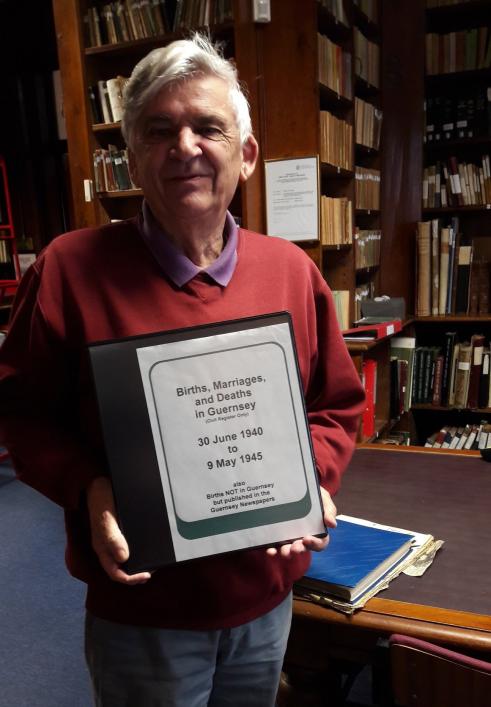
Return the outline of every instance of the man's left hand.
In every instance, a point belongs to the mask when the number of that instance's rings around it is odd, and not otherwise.
[[[329,541],[329,537],[327,534],[324,538],[320,538],[313,536],[306,536],[291,543],[287,543],[278,547],[271,547],[266,550],[267,554],[273,556],[279,554],[283,557],[289,557],[309,550],[314,551],[321,551],[326,547]],[[327,527],[336,527],[336,515],[337,511],[330,495],[324,488],[320,487],[321,496],[324,512],[324,522]]]

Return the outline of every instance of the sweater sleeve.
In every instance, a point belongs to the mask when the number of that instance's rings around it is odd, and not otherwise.
[[[39,294],[42,279],[35,265],[24,276],[15,301],[7,337],[0,350],[0,441],[8,450],[18,477],[56,503],[68,509],[78,508],[81,493],[93,478],[105,473],[94,455],[81,440],[77,423],[77,408],[74,392],[77,375],[73,365],[80,354],[69,349],[44,316]]]
[[[339,329],[332,294],[323,282],[316,295],[316,332],[312,332],[312,339],[317,341],[317,351],[313,359],[315,363],[306,397],[307,410],[315,456],[321,483],[332,495],[339,489],[342,474],[346,468],[353,454],[359,422],[365,399],[364,391],[359,377]]]

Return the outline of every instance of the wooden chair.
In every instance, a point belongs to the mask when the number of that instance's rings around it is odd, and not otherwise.
[[[392,683],[395,700],[400,707],[491,707],[491,663],[456,652],[425,641],[393,633],[389,640]]]

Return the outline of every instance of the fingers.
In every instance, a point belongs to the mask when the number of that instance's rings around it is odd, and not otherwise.
[[[96,553],[103,568],[111,579],[130,586],[147,582],[151,576],[149,572],[145,572],[129,575],[119,566],[129,559],[129,550],[127,542],[119,527],[116,517],[113,494],[109,480],[102,476],[92,482],[87,491],[87,500],[91,529],[93,549]]]
[[[328,536],[320,538],[313,536],[308,536],[296,540],[291,543],[287,543],[278,547],[273,547],[267,548],[266,553],[270,556],[275,556],[279,554],[282,557],[286,558],[295,556],[307,551],[322,551],[327,545],[329,541]]]
[[[337,510],[335,505],[328,491],[321,487],[320,489],[321,493],[321,497],[323,506],[323,517],[325,525],[332,528],[336,527],[336,520]]]
[[[325,537],[320,538],[313,536],[307,536],[296,540],[291,543],[286,543],[278,547],[271,547],[266,550],[267,554],[272,557],[278,555],[285,558],[291,557],[307,551],[322,551],[329,544],[329,538],[327,534]],[[324,524],[329,528],[333,528],[337,526],[336,519],[337,509],[328,491],[321,487],[320,488],[323,510],[323,516]]]

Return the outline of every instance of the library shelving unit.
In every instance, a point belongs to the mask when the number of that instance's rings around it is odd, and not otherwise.
[[[99,18],[103,17],[103,2],[86,2],[82,0],[53,0],[54,17],[63,90],[75,228],[97,225],[137,214],[141,201],[141,192],[137,189],[96,190],[96,177],[94,169],[94,151],[112,145],[118,153],[124,148],[119,122],[94,123],[88,89],[117,76],[128,77],[138,61],[154,48],[165,45],[187,34],[191,28],[181,27],[175,31],[123,41],[106,41],[93,46],[86,27],[90,10],[95,7],[99,10]],[[259,121],[258,115],[256,54],[247,48],[254,46],[254,24],[252,20],[252,5],[246,0],[231,0],[233,20],[210,26],[211,35],[226,43],[228,54],[234,57],[241,77],[247,86],[251,100],[253,124],[257,132]],[[233,203],[234,210],[246,227],[261,231],[263,226],[260,199],[262,176],[259,171],[243,186]]]
[[[375,0],[368,3],[360,3],[369,14],[365,14],[357,3],[353,4],[355,100],[355,222],[354,245],[355,283],[355,319],[361,318],[361,301],[378,293],[378,275],[382,234],[380,218],[381,166],[380,152],[381,144],[381,128],[383,119],[381,75],[380,66],[381,53],[380,4]]]
[[[20,269],[14,227],[13,222],[6,164],[4,158],[0,156],[0,306],[2,306],[5,299],[15,294],[20,278]]]
[[[402,3],[364,0],[301,0],[271,0],[271,23],[254,23],[251,0],[232,0],[234,20],[210,28],[212,34],[225,42],[227,54],[234,57],[241,79],[247,87],[251,105],[253,126],[260,148],[260,162],[252,178],[242,186],[233,203],[233,210],[246,228],[266,232],[264,163],[269,160],[319,156],[321,195],[344,201],[347,225],[338,243],[323,244],[320,239],[299,244],[316,263],[332,290],[348,292],[349,302],[348,324],[356,318],[355,302],[356,286],[374,283],[375,293],[406,297],[408,312],[412,309],[414,240],[412,226],[421,217],[421,183],[422,115],[414,115],[414,105],[423,103],[423,61],[416,60],[414,46],[424,47],[424,21],[423,0],[406,0]],[[137,61],[151,49],[183,36],[180,31],[143,39],[89,46],[84,37],[84,19],[95,4],[94,0],[53,0],[54,15],[63,89],[75,228],[94,225],[135,214],[142,195],[137,191],[95,193],[94,150],[111,144],[123,148],[118,124],[94,124],[88,92],[98,81],[128,75]],[[383,237],[380,265],[356,266],[353,228],[382,231]],[[356,109],[359,100],[383,113],[382,132],[379,149],[364,140],[356,141]],[[380,208],[356,208],[356,166],[381,172]],[[381,429],[389,420],[386,389],[389,344],[388,340],[355,354],[379,360],[377,402]],[[326,113],[346,133],[343,141],[335,140],[340,155],[326,154],[326,140],[321,137]],[[332,63],[321,77],[319,60],[321,44]],[[378,54],[378,77],[368,71],[368,65],[357,57],[371,56],[370,71],[377,61],[373,56]],[[396,171],[395,178],[384,179],[384,174]]]
[[[488,272],[491,260],[489,237],[491,233],[491,184],[485,189],[483,182],[486,178],[485,158],[491,157],[491,121],[489,88],[491,84],[491,5],[489,1],[477,0],[437,6],[429,0],[426,8],[424,166],[432,168],[428,190],[428,171],[423,191],[422,221],[433,221],[441,235],[441,228],[453,225],[458,237],[458,245],[471,246],[475,265],[482,260]],[[472,304],[471,289],[475,283],[469,286],[467,313],[437,313],[415,319],[412,325],[417,347],[433,347],[444,352],[446,335],[454,331],[458,342],[470,342],[473,335],[483,335],[488,350],[491,337],[491,317],[489,306],[489,279],[486,275],[484,299]],[[409,422],[414,436],[420,443],[444,426],[460,427],[491,420],[491,409],[488,404],[481,407],[434,404],[427,401],[413,403]],[[454,185],[444,178],[449,171],[459,176],[457,194],[450,194]],[[479,278],[479,272],[469,265],[470,279]]]
[[[380,82],[368,73],[367,60],[369,56],[371,70],[375,52],[380,53],[380,40],[378,3],[365,3],[376,8],[370,19],[355,2],[334,3],[309,0],[299,3],[294,0],[271,0],[272,22],[258,28],[258,42],[261,54],[262,87],[261,93],[262,109],[266,118],[261,139],[262,155],[265,160],[320,155],[321,239],[301,245],[317,263],[332,290],[348,292],[349,312],[346,318],[350,324],[355,318],[355,293],[358,279],[372,281],[376,266],[362,267],[357,277],[353,236],[355,225],[362,229],[379,228],[378,209],[356,209],[355,165],[380,169],[379,152],[368,144],[355,146],[355,104],[358,98],[379,109],[381,101]],[[340,209],[342,226],[332,230],[330,226],[337,216],[324,217],[323,208],[329,198],[332,209]]]

